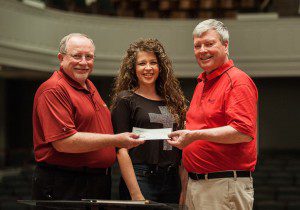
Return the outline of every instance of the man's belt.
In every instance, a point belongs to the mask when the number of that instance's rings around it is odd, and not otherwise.
[[[204,174],[200,174],[189,172],[188,174],[191,179],[196,180],[210,179],[221,178],[230,178],[247,177],[251,177],[251,172],[249,171],[224,171],[222,172],[216,172]]]
[[[98,168],[80,167],[71,167],[56,165],[49,164],[45,162],[39,162],[38,161],[37,166],[46,169],[53,169],[62,171],[75,172],[80,172],[90,174],[98,174],[107,175],[111,173],[111,169],[109,168]]]

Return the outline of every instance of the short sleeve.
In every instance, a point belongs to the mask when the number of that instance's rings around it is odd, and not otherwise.
[[[130,101],[128,97],[123,97],[119,96],[116,101],[116,103],[114,107],[111,111],[112,121],[114,132],[115,134],[125,132],[131,132],[132,130],[131,122],[130,117],[131,110],[130,107]]]
[[[225,110],[227,125],[231,126],[240,132],[252,137],[254,139],[256,131],[257,109],[257,89],[251,85],[242,84],[234,87],[229,91],[225,101]]]
[[[65,138],[77,133],[72,115],[72,107],[70,102],[67,97],[64,93],[54,89],[52,89],[43,92],[38,99],[36,111],[37,111],[38,119],[40,122],[43,131],[45,142],[51,142]]]

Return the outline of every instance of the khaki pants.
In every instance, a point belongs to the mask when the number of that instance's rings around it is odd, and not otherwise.
[[[253,208],[254,196],[253,183],[253,179],[249,177],[244,178],[224,178],[201,180],[194,180],[189,177],[188,183],[186,199],[186,204],[189,210],[250,210]]]

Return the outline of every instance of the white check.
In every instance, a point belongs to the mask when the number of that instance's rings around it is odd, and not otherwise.
[[[132,132],[139,135],[140,136],[139,139],[142,140],[160,140],[171,139],[167,136],[172,132],[172,128],[168,128],[154,129],[147,129],[135,127],[133,127]]]

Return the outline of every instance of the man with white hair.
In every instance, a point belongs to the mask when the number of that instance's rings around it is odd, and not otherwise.
[[[175,131],[169,135],[172,139],[168,142],[173,146],[183,149],[182,161],[189,177],[186,194],[186,204],[189,210],[219,210],[234,209],[247,210],[252,209],[253,205],[254,196],[253,183],[251,173],[253,172],[257,161],[256,146],[256,131],[257,105],[258,95],[256,86],[249,76],[235,66],[233,61],[228,58],[229,38],[228,30],[222,22],[213,19],[209,19],[199,23],[195,28],[193,33],[194,49],[194,53],[198,64],[204,71],[199,76],[197,80],[198,82],[186,118],[186,130]]]
[[[77,33],[73,33],[66,36],[61,40],[59,49],[58,58],[60,62],[60,69],[54,72],[52,76],[38,88],[34,98],[33,115],[33,134],[34,152],[37,165],[33,175],[33,191],[32,198],[36,200],[78,200],[87,198],[110,199],[111,194],[111,172],[110,168],[116,160],[116,156],[115,147],[126,148],[131,148],[139,145],[145,141],[137,140],[138,136],[132,133],[123,133],[114,135],[112,126],[110,113],[106,105],[101,98],[95,86],[88,78],[94,67],[95,49],[93,41],[86,35]]]

